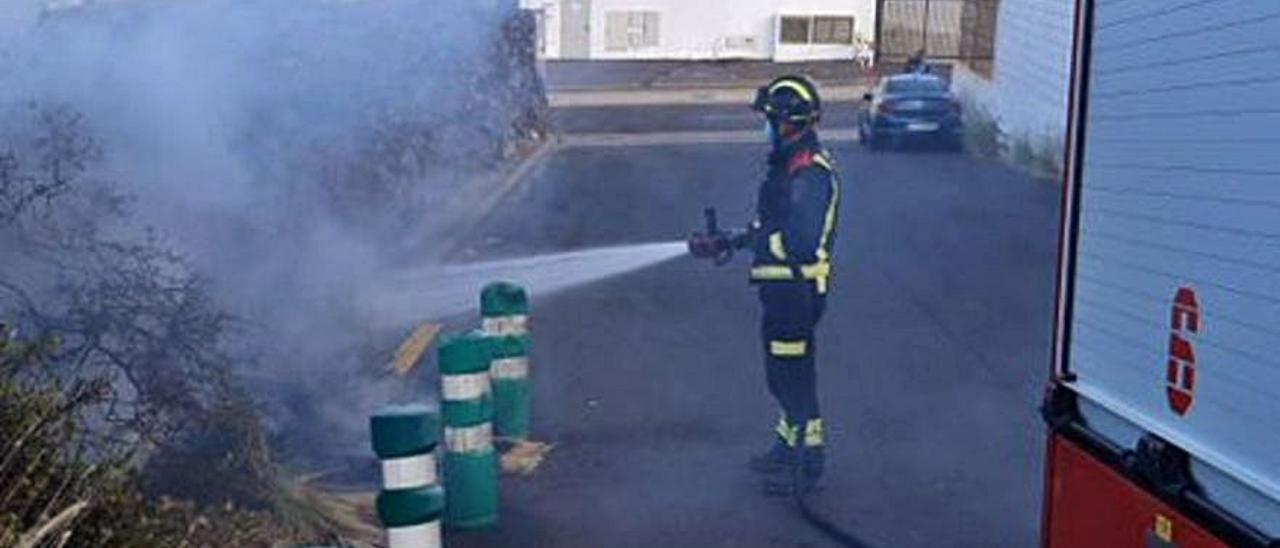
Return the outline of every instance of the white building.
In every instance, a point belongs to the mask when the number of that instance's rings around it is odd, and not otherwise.
[[[1075,0],[999,0],[995,32],[994,57],[990,63],[980,66],[958,63],[953,74],[953,84],[956,90],[971,102],[981,106],[993,115],[1006,139],[1012,141],[1023,140],[1034,146],[1060,148],[1065,136],[1068,105],[1068,81],[1070,76],[1075,6]]]
[[[875,0],[646,0],[522,0],[522,6],[540,13],[543,56],[549,59],[673,60],[754,59],[784,61],[823,59],[852,59],[859,50],[859,44],[869,41],[874,34]]]

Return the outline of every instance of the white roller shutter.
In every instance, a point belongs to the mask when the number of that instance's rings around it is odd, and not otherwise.
[[[1074,290],[1071,301],[1069,370],[1077,376],[1073,387],[1093,408],[1176,443],[1204,465],[1252,491],[1252,511],[1260,504],[1280,505],[1280,2],[1256,0],[1096,0],[1087,99]]]

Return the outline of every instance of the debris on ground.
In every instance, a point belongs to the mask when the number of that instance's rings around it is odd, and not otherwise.
[[[527,440],[519,440],[513,442],[509,449],[501,454],[501,466],[503,473],[513,475],[530,475],[537,469],[554,446],[550,444]]]
[[[414,369],[420,362],[423,355],[438,336],[442,328],[441,324],[425,323],[416,328],[413,332],[400,346],[393,361],[387,367],[398,375],[404,376]]]

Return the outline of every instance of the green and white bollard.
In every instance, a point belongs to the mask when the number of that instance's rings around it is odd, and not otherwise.
[[[439,347],[439,363],[441,371],[445,449],[445,484],[449,497],[445,512],[446,525],[461,528],[477,528],[496,524],[498,517],[498,459],[494,450],[492,425],[493,405],[489,373],[491,341],[478,331],[446,339]]]
[[[384,489],[377,496],[376,509],[379,519],[387,530],[387,541],[389,548],[438,548],[442,546],[440,521],[445,509],[445,494],[438,484],[437,465],[435,451],[439,441],[440,422],[437,414],[425,405],[389,406],[372,416],[370,422],[372,445],[381,463]]]
[[[494,354],[490,369],[493,386],[495,405],[494,427],[496,435],[506,438],[521,440],[528,438],[530,428],[531,400],[529,356],[530,342],[528,331],[529,304],[527,292],[521,287],[505,282],[498,282],[485,287],[481,295],[481,311],[483,319],[483,332],[494,340]]]
[[[486,286],[481,292],[481,312],[483,320],[483,331],[490,336],[525,336],[528,332],[528,324],[529,304],[527,292],[519,286],[506,282],[498,282]]]
[[[530,426],[531,392],[529,378],[528,337],[523,336],[492,337],[493,353],[490,370],[493,386],[495,414],[494,427],[496,435],[516,440],[523,440],[528,438]]]

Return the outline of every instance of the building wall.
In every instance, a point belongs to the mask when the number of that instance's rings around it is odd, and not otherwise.
[[[592,59],[722,59],[736,58],[792,60],[823,58],[853,58],[855,46],[803,45],[775,47],[776,20],[779,15],[832,15],[853,16],[855,20],[855,36],[870,39],[874,34],[875,0],[735,0],[731,3],[715,0],[590,0],[591,19],[590,34],[590,55]],[[609,12],[644,11],[658,13],[658,42],[652,46],[626,51],[610,51],[607,47],[606,27]],[[566,0],[542,0],[547,36],[560,35],[558,18],[552,17],[552,4],[559,4]],[[560,58],[561,49],[548,42],[546,52],[548,58]],[[541,0],[524,0],[527,6]]]
[[[1065,138],[1074,18],[1074,0],[1001,0],[996,33],[995,57],[992,77],[987,79],[960,66],[953,76],[954,88],[972,103],[980,105],[993,114],[1008,139],[1029,139],[1032,144],[1061,143]]]

